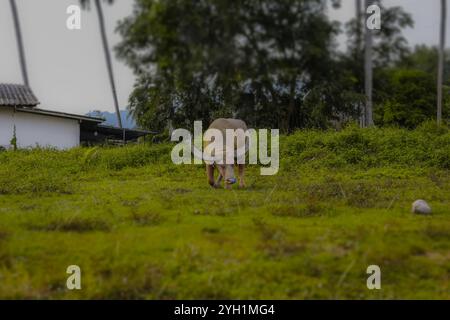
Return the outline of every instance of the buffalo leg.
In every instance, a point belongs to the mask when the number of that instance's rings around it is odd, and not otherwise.
[[[208,183],[211,187],[217,187],[215,186],[214,175],[214,166],[210,165],[206,165],[206,171]]]
[[[244,164],[240,164],[238,165],[239,177],[239,187],[241,188],[245,188],[244,174],[245,170],[245,166]]]
[[[214,188],[219,188],[223,177],[220,173],[219,171],[219,175],[216,182],[214,186],[216,187]]]

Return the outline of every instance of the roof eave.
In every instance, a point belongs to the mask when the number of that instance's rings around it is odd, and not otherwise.
[[[76,120],[92,122],[101,123],[105,121],[103,118],[93,117],[81,115],[67,113],[55,111],[36,108],[31,108],[15,107],[15,110],[18,112],[37,114],[56,117]]]

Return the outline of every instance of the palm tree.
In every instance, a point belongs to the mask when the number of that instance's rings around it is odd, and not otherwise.
[[[100,0],[93,0],[97,11],[100,29],[105,59],[108,71],[110,83],[111,88],[114,101],[115,109],[119,128],[123,128],[122,123],[117,95],[112,65],[107,36],[106,33],[105,24],[102,6]],[[90,0],[80,0],[81,4],[84,8],[89,8]],[[111,4],[115,1],[113,0],[104,0],[110,4]]]
[[[446,18],[446,0],[441,0],[441,19],[440,38],[439,53],[438,68],[437,91],[437,124],[441,124],[442,120],[443,86],[444,61],[445,38]]]
[[[364,61],[365,83],[365,93],[366,97],[365,116],[365,126],[373,126],[373,104],[372,100],[373,82],[373,77],[372,54],[373,38],[372,31],[366,25],[365,32],[365,54]],[[367,8],[374,3],[372,0],[365,0],[365,8]]]
[[[10,2],[12,13],[14,25],[15,30],[20,62],[21,69],[23,81],[26,86],[29,86],[28,74],[27,69],[25,55],[25,51],[24,49],[22,37],[18,12],[15,0],[10,0]]]
[[[361,9],[362,5],[361,0],[355,0],[355,8],[356,30],[356,36],[355,57],[355,61],[359,62],[360,61],[362,38],[362,14]],[[360,126],[363,127],[365,126],[365,108],[363,109],[361,104],[359,102],[357,106],[358,109]]]
[[[361,22],[362,18],[361,6],[362,8],[361,0],[355,0],[355,10],[356,28],[356,45],[357,53],[358,55],[361,49],[362,31],[362,26]]]

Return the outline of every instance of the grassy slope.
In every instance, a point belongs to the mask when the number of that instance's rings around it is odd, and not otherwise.
[[[427,128],[414,132],[391,129],[362,130],[351,128],[340,133],[304,131],[283,139],[281,143],[282,166],[278,176],[260,177],[258,167],[250,167],[247,177],[248,188],[244,190],[212,190],[207,186],[203,166],[176,166],[169,163],[170,146],[137,146],[118,149],[77,149],[65,152],[42,150],[0,153],[0,298],[274,298],[450,298],[450,173],[450,133]],[[65,290],[66,268],[73,263],[82,268],[82,291]],[[369,291],[366,287],[366,267],[372,264],[380,265],[382,272],[382,290]],[[434,209],[433,216],[420,216],[409,213],[411,202],[418,198],[427,199]]]

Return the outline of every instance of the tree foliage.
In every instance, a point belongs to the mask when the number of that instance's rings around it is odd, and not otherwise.
[[[377,107],[376,114],[376,120],[379,125],[396,125],[414,129],[424,121],[434,119],[436,112],[436,89],[437,67],[437,49],[433,47],[429,47],[422,45],[417,47],[400,60],[396,62],[394,66],[389,68],[380,68],[375,76],[376,100]],[[448,119],[450,115],[450,79],[446,77],[447,81],[444,86],[443,107],[443,117]],[[450,59],[445,62],[444,74],[449,75]]]
[[[121,22],[118,29],[123,38],[117,49],[118,55],[132,67],[138,77],[130,102],[131,110],[141,126],[164,129],[170,119],[175,125],[189,126],[193,120],[202,119],[206,121],[219,116],[235,116],[243,118],[250,124],[255,126],[278,127],[285,131],[304,126],[322,125],[343,109],[352,110],[352,104],[343,102],[341,94],[346,92],[336,77],[341,76],[333,57],[334,39],[338,31],[338,25],[330,21],[326,14],[326,1],[318,0],[282,1],[227,1],[223,0],[195,1],[180,0],[172,1],[137,0],[132,15]],[[310,101],[322,102],[320,117]],[[304,99],[308,93],[309,101]]]
[[[409,128],[414,128],[424,121],[432,118],[435,113],[436,97],[435,93],[436,91],[435,79],[429,74],[420,70],[400,69],[386,70],[385,85],[383,89],[385,99],[382,102],[378,114],[378,123],[386,125],[398,125]]]
[[[438,59],[438,51],[437,47],[431,47],[424,45],[417,45],[413,50],[402,59],[398,62],[398,66],[403,68],[420,70],[428,73],[432,75],[436,78],[437,77]],[[450,50],[446,50],[445,57],[447,58],[444,62],[444,84],[450,85]]]
[[[276,127],[286,132],[305,127],[327,128],[333,120],[344,121],[358,118],[365,100],[363,67],[364,39],[361,35],[364,19],[359,21],[355,18],[345,25],[348,41],[347,51],[337,51],[336,37],[343,30],[339,24],[328,19],[326,0],[237,1],[217,0],[190,1],[186,0],[161,1],[153,0],[136,0],[132,15],[121,21],[117,29],[123,39],[116,48],[118,56],[132,68],[137,77],[134,89],[130,97],[129,109],[141,127],[162,131],[172,126],[190,128],[194,120],[202,120],[206,123],[217,117],[240,117],[253,127]],[[374,32],[374,101],[376,109],[375,125],[397,125],[412,127],[433,115],[433,83],[431,79],[436,71],[435,49],[419,47],[412,51],[401,31],[414,25],[411,16],[400,7],[385,7],[377,0],[382,12],[382,29]],[[340,1],[333,1],[333,6],[339,6]]]

